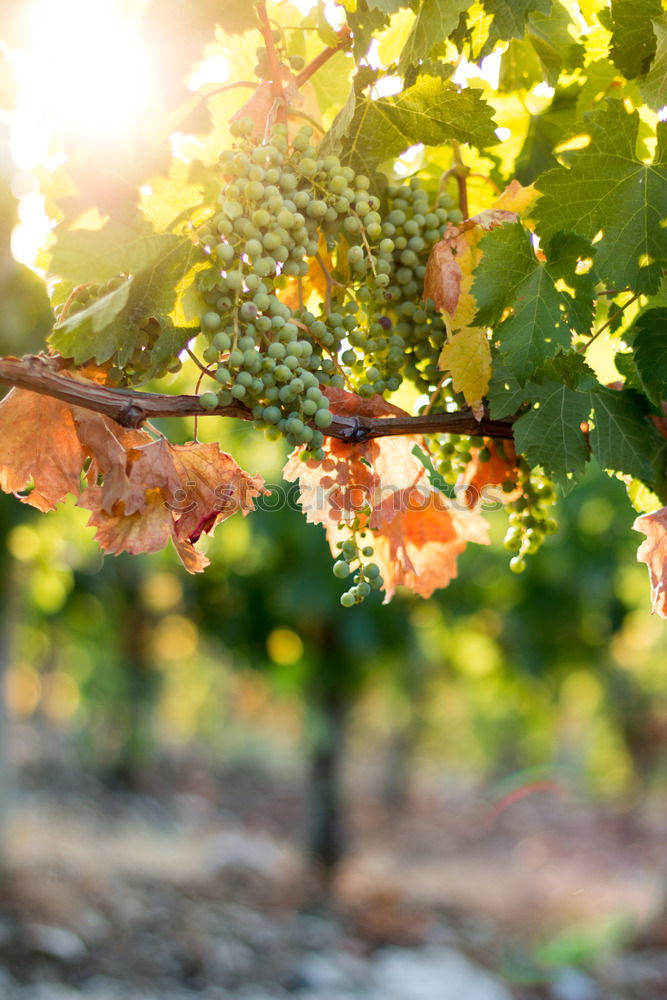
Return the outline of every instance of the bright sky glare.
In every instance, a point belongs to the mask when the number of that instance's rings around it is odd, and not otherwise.
[[[151,94],[150,67],[134,23],[117,0],[28,0],[22,13],[30,46],[15,55],[18,84],[18,112],[14,120],[12,134],[12,155],[19,169],[30,169],[46,161],[53,134],[62,128],[90,142],[105,145],[122,140],[132,129]]]

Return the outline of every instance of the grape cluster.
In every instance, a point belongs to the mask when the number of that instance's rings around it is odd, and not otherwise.
[[[492,457],[489,450],[485,445],[484,437],[467,437],[451,434],[434,435],[429,437],[429,449],[436,470],[446,483],[454,485],[464,472],[466,467],[473,457],[472,449],[479,449],[478,457],[481,462],[487,461]]]
[[[508,528],[504,541],[505,548],[513,554],[510,560],[510,569],[517,573],[525,572],[526,566],[525,557],[538,551],[547,535],[555,532],[558,527],[557,521],[548,515],[548,510],[556,501],[556,492],[553,483],[536,469],[530,469],[525,459],[520,458],[518,465],[519,471],[518,484],[522,489],[522,495],[515,501],[509,505],[509,519]]]
[[[206,391],[199,397],[203,408],[210,409],[238,400],[249,406],[258,425],[278,429],[293,445],[305,444],[317,454],[332,419],[323,385],[342,386],[345,380],[338,356],[347,337],[357,329],[358,319],[344,301],[339,310],[321,302],[317,315],[304,307],[289,306],[279,297],[286,279],[307,277],[311,260],[318,261],[326,281],[333,282],[320,251],[361,232],[380,234],[379,199],[369,194],[369,179],[345,166],[334,156],[321,158],[309,142],[313,131],[307,126],[300,130],[289,147],[284,126],[275,125],[268,144],[257,146],[251,141],[252,123],[243,120],[235,125],[238,145],[220,156],[226,182],[221,193],[220,209],[198,235],[214,266],[205,276],[205,297],[211,308],[202,316],[201,327],[209,342],[202,357],[221,388]]]
[[[341,522],[338,529],[347,531],[348,537],[337,542],[336,546],[339,551],[339,557],[333,565],[333,574],[338,579],[344,580],[352,576],[352,584],[340,597],[341,606],[348,608],[361,603],[374,591],[381,589],[384,583],[379,566],[371,560],[374,553],[373,546],[365,543],[367,533],[357,515],[351,523]]]
[[[220,156],[223,183],[215,213],[195,234],[211,265],[197,276],[207,307],[200,319],[205,345],[201,360],[215,387],[205,386],[198,399],[207,411],[236,402],[245,405],[271,438],[283,436],[294,446],[304,446],[302,458],[323,458],[322,443],[333,418],[325,388],[346,386],[364,397],[395,391],[406,377],[421,391],[431,390],[441,380],[436,362],[446,336],[443,320],[431,301],[423,302],[423,285],[429,253],[449,224],[462,221],[450,195],[439,194],[433,202],[416,177],[403,184],[387,184],[381,198],[370,191],[370,181],[332,155],[321,155],[312,143],[312,130],[306,125],[289,142],[286,128],[278,123],[260,146],[253,138],[254,122],[242,119],[234,124],[235,145]],[[339,556],[333,568],[336,577],[353,581],[340,600],[345,607],[358,603],[384,583],[358,518],[346,528],[349,536],[338,543]],[[264,65],[266,54],[258,52],[259,64]]]
[[[407,375],[422,389],[438,381],[437,357],[445,335],[443,323],[432,302],[422,303],[424,274],[429,253],[450,222],[459,220],[449,195],[440,195],[434,208],[416,178],[408,184],[388,186],[384,203],[370,191],[370,180],[332,156],[320,156],[311,142],[312,130],[304,126],[289,145],[285,126],[275,125],[267,142],[258,146],[252,141],[253,122],[243,119],[234,125],[237,145],[220,156],[224,182],[218,211],[197,235],[214,266],[200,278],[210,309],[202,317],[202,331],[209,341],[202,357],[221,388],[204,390],[200,398],[205,410],[240,400],[251,409],[256,422],[317,454],[332,417],[323,387],[347,385],[364,397],[396,390]],[[303,280],[314,266],[327,288],[311,311],[303,305]],[[286,305],[283,290],[288,279],[298,279],[300,305]]]
[[[424,392],[439,381],[437,360],[445,338],[445,326],[432,300],[423,301],[423,285],[427,261],[432,248],[442,237],[449,222],[460,222],[462,217],[449,194],[440,194],[433,208],[419,178],[413,177],[407,185],[388,185],[381,224],[361,233],[347,250],[347,266],[351,280],[361,284],[353,293],[360,315],[359,329],[350,335],[348,348],[342,356],[348,378],[361,396],[397,390],[404,377],[410,380]]]

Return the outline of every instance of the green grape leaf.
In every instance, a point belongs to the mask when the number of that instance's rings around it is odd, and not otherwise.
[[[336,118],[320,146],[323,153],[335,153],[359,172],[372,174],[381,162],[399,154],[415,142],[436,146],[454,140],[481,147],[498,143],[491,109],[476,89],[459,90],[452,82],[426,77],[396,96],[373,100],[357,90]]]
[[[570,345],[572,324],[576,311],[572,306],[576,301],[578,277],[575,273],[578,246],[574,249],[565,239],[553,240],[557,251],[552,262],[544,263],[538,260],[533,250],[529,233],[521,223],[496,227],[481,240],[482,259],[476,270],[471,292],[479,307],[473,324],[482,326],[495,325],[494,340],[511,373],[523,385],[548,358]],[[592,316],[592,281],[586,275],[588,289],[579,289],[588,303],[588,322]],[[555,283],[567,273],[573,285],[573,294],[557,289]],[[504,312],[511,305],[514,314],[498,323]]]
[[[178,248],[174,247],[162,259],[132,276],[115,292],[100,299],[85,310],[75,314],[54,327],[50,339],[52,346],[64,356],[73,358],[78,365],[92,359],[100,363],[113,359],[121,368],[127,364],[144,337],[142,329],[148,321],[155,320],[163,327],[172,325],[182,329],[191,329],[197,325],[203,303],[196,286],[196,275],[199,269],[207,266],[198,249],[189,239],[180,238]]]
[[[657,112],[667,101],[667,17],[663,17],[653,21],[653,28],[656,39],[656,50],[655,57],[648,72],[639,85],[640,93],[647,104]]]
[[[402,8],[411,6],[411,0],[366,0],[369,10],[377,10],[387,15],[395,13]]]
[[[487,396],[491,418],[495,420],[503,419],[516,413],[528,397],[528,391],[526,387],[522,386],[508,367],[505,361],[495,349],[492,353],[492,372]]]
[[[152,177],[144,187],[141,194],[140,208],[145,219],[158,231],[173,230],[191,220],[193,209],[201,207],[204,201],[206,192],[213,177],[218,193],[220,182],[217,168],[207,168],[200,164],[186,164],[182,160],[174,159],[167,176],[159,175]],[[211,201],[215,195],[211,188]]]
[[[99,298],[86,308],[54,325],[50,339],[51,343],[66,357],[74,357],[78,364],[94,358],[101,363],[109,359],[114,353],[117,347],[116,335],[113,331],[118,317],[127,306],[132,286],[133,278],[129,277],[115,290]]]
[[[166,233],[158,233],[147,224],[129,225],[109,219],[103,227],[97,230],[82,229],[65,231],[57,234],[55,245],[49,251],[47,266],[51,273],[75,283],[102,282],[121,274],[134,274],[150,267],[183,244],[183,237]]]
[[[634,362],[642,387],[652,402],[658,405],[667,398],[667,308],[663,307],[646,311],[640,315],[634,324],[634,328],[637,332],[634,341]]]
[[[581,353],[573,349],[568,351],[562,352],[545,362],[540,372],[540,377],[562,382],[569,388],[575,390],[591,389],[596,388],[599,384],[594,371],[587,363]]]
[[[544,71],[544,78],[549,85],[555,87],[562,70],[572,71],[583,64],[584,46],[576,41],[570,32],[573,22],[568,11],[559,0],[554,0],[551,12],[547,14],[536,11],[530,14],[526,26],[526,38],[532,46]]]
[[[479,55],[485,55],[490,53],[498,40],[506,40],[523,37],[526,29],[526,23],[531,12],[535,11],[549,16],[553,0],[483,0],[483,5],[488,15],[493,17],[490,27],[488,39]]]
[[[633,390],[618,391],[600,386],[591,394],[594,416],[594,425],[590,432],[590,442],[593,455],[604,469],[629,475],[641,479],[651,479],[653,475],[652,461],[656,451],[657,435],[648,422],[646,400]]]
[[[370,10],[365,0],[359,0],[354,11],[347,11],[347,22],[352,33],[352,51],[357,62],[365,55],[371,43],[377,34],[389,25],[389,15],[380,9]]]
[[[193,336],[193,331],[190,327],[185,329],[173,326],[167,322],[163,327],[157,339],[149,351],[149,362],[147,368],[142,374],[142,381],[147,381],[162,372],[173,359],[177,358],[179,354]]]
[[[627,113],[622,102],[608,98],[605,107],[584,116],[590,144],[573,154],[570,167],[558,167],[539,178],[537,183],[542,196],[536,204],[537,232],[543,240],[560,231],[576,232],[590,239],[601,233],[596,243],[596,270],[602,279],[619,288],[629,287],[646,294],[657,291],[667,257],[667,124],[658,123],[658,149],[654,163],[643,163],[636,155],[639,120],[637,112]]]
[[[558,162],[552,150],[571,132],[577,118],[576,103],[580,88],[576,83],[565,89],[557,89],[548,109],[538,115],[531,115],[526,136],[516,161],[514,175],[521,184],[526,186],[534,182],[538,176],[547,170],[558,166]],[[523,43],[512,42],[511,45]]]
[[[656,39],[652,29],[652,19],[659,18],[663,11],[661,0],[611,0],[611,21],[612,35],[610,49],[613,62],[628,80],[644,74],[648,69],[656,49]]]
[[[588,446],[581,425],[587,421],[590,413],[591,403],[590,393],[573,390],[559,382],[545,381],[541,386],[530,383],[527,387],[532,406],[530,410],[515,421],[513,430],[517,450],[525,455],[532,466],[538,465],[567,492],[584,472],[589,455]]]
[[[468,7],[468,0],[423,0],[410,33],[399,58],[398,71],[404,75],[410,67],[426,59],[436,44],[442,43],[458,25],[461,12]]]

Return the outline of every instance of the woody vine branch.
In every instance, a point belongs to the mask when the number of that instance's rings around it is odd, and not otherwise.
[[[204,411],[196,395],[172,395],[113,388],[68,374],[68,361],[57,356],[35,355],[22,358],[0,358],[0,384],[13,386],[62,400],[69,404],[102,413],[125,427],[138,427],[148,420],[164,417],[217,416],[253,421],[251,410],[239,402]],[[468,407],[454,412],[383,418],[335,415],[325,435],[353,443],[379,437],[433,433],[449,433],[511,440],[513,419],[493,420],[485,414],[479,422]]]

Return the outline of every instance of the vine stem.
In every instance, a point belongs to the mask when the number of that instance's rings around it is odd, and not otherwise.
[[[639,298],[641,293],[637,292],[632,295],[630,299],[617,309],[602,325],[590,338],[583,347],[582,353],[586,351],[590,346],[614,321],[620,315],[634,302]]]
[[[69,362],[57,356],[35,355],[22,358],[0,358],[0,383],[17,387],[58,399],[70,405],[102,413],[123,426],[136,428],[153,419],[178,416],[220,416],[251,421],[253,417],[251,410],[240,402],[210,410],[202,409],[198,396],[162,394],[108,387],[79,377],[72,371],[68,372]],[[434,433],[450,433],[512,440],[512,418],[499,421],[484,416],[479,422],[468,407],[456,412],[397,417],[335,416],[325,435],[352,443],[356,443],[379,437]]]
[[[259,0],[256,9],[260,22],[260,27],[267,51],[271,76],[271,83],[276,105],[276,120],[286,126],[287,122],[287,107],[282,80],[281,66],[276,49],[269,17],[267,12],[265,0]]]
[[[346,47],[351,37],[351,32],[346,24],[338,33],[340,40],[337,45],[327,47],[298,73],[295,80],[296,86],[300,88],[314,73],[340,50]]]

